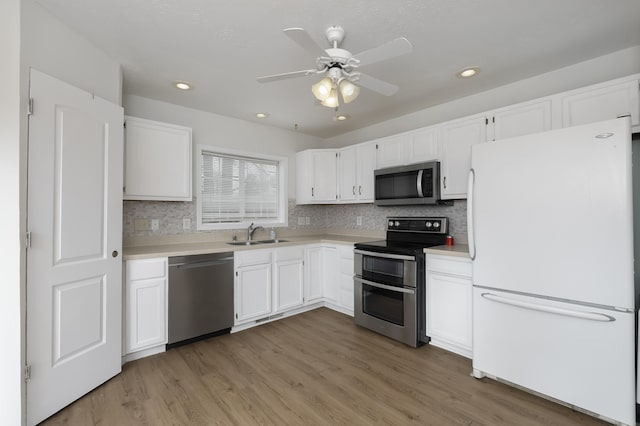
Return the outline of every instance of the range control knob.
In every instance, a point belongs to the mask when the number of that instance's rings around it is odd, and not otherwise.
[[[400,224],[400,222],[399,221],[395,221],[395,225],[397,228]]]
[[[437,221],[433,223],[433,227],[437,229],[438,228],[440,227],[440,222],[437,222]]]
[[[430,221],[427,221],[425,224],[425,227],[428,228],[426,229],[431,228],[432,224]]]
[[[388,223],[388,227],[393,227],[394,223],[393,221],[389,221]]]

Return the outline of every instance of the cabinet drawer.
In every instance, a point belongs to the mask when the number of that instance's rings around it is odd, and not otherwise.
[[[302,245],[297,247],[293,247],[277,248],[274,253],[276,263],[277,262],[291,260],[299,260],[303,259],[304,255],[304,251]]]
[[[468,259],[460,258],[449,256],[427,255],[427,271],[433,271],[465,277],[472,277],[472,262]]]
[[[135,280],[157,278],[164,277],[166,273],[167,258],[156,258],[152,259],[131,260],[126,262],[126,274],[127,280]]]
[[[258,250],[236,251],[234,256],[235,265],[236,267],[241,266],[253,265],[260,264],[271,263],[272,259],[272,255],[271,250]]]

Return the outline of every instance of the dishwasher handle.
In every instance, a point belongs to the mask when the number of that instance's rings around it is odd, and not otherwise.
[[[191,269],[212,266],[222,265],[229,264],[227,263],[234,260],[233,256],[215,260],[195,262],[187,262],[172,264],[168,267],[175,267],[181,269]]]

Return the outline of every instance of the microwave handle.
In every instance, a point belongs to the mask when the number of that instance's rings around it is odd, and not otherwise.
[[[424,170],[422,169],[421,169],[418,171],[416,184],[417,188],[418,196],[421,198],[425,197],[424,196],[422,185],[422,179]]]

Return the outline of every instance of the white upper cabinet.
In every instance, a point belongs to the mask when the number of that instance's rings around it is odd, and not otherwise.
[[[125,145],[124,200],[188,201],[192,201],[192,132],[190,128],[132,117],[125,117]]]
[[[358,199],[357,188],[358,190],[357,156],[356,147],[351,147],[340,150],[338,158],[339,182],[339,200],[344,202],[349,201],[354,201]]]
[[[377,146],[377,168],[379,169],[407,164],[408,153],[407,152],[407,147],[408,135],[405,133],[397,135],[391,136],[380,139],[375,142]]]
[[[408,155],[407,164],[413,163],[417,163],[441,159],[441,151],[439,141],[439,131],[440,125],[431,126],[416,130],[408,134],[407,146],[407,150]]]
[[[296,171],[297,175],[296,200],[297,204],[328,203],[336,203],[338,198],[337,187],[337,150],[313,150],[299,151],[296,155]]]
[[[443,155],[441,165],[441,199],[455,199],[466,198],[467,188],[467,179],[471,161],[471,146],[486,141],[486,134],[487,130],[486,119],[484,114],[450,122],[443,125],[441,131]]]
[[[552,128],[552,101],[548,98],[536,101],[524,103],[495,110],[489,114],[491,115],[488,124],[488,129],[487,140],[496,140],[509,138],[551,130]]]
[[[377,151],[374,143],[369,143],[367,144],[361,144],[357,146],[356,156],[357,186],[357,197],[360,202],[374,202],[374,171],[376,168],[376,161]]]
[[[611,119],[626,115],[631,115],[631,121],[634,126],[640,124],[639,101],[639,87],[637,78],[625,81],[618,80],[565,93],[560,95],[562,107],[562,128]]]

